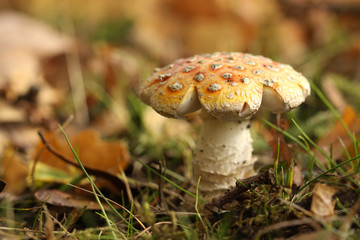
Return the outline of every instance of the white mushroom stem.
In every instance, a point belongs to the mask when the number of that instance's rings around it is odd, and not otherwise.
[[[199,177],[201,176],[200,184],[199,188],[203,197],[213,197],[235,185],[236,181],[235,178],[242,179],[254,174],[253,167],[255,161],[252,157],[252,139],[250,133],[250,126],[249,120],[233,121],[221,121],[203,113],[202,116],[203,120],[203,124],[202,128],[196,149],[196,154],[193,163],[194,175],[193,184],[196,185]]]

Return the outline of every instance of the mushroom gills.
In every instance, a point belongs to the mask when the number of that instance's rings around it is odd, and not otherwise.
[[[179,106],[176,111],[176,115],[179,117],[183,117],[187,114],[194,112],[200,109],[201,109],[201,104],[198,97],[198,93],[196,87],[193,87],[188,90],[188,92],[183,97],[181,102]]]

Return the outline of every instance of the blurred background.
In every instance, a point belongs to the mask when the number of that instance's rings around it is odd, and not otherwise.
[[[318,86],[355,132],[360,130],[357,114],[360,108],[360,11],[360,2],[355,0],[183,0],[179,1],[165,0],[122,1],[110,0],[61,0],[1,0],[0,5],[0,154],[7,169],[17,169],[19,173],[2,172],[3,179],[11,183],[10,176],[27,177],[30,162],[34,159],[39,139],[37,133],[39,129],[51,132],[56,130],[58,123],[65,124],[73,114],[74,118],[65,130],[71,136],[88,128],[94,129],[104,138],[120,141],[118,146],[123,153],[124,169],[130,161],[129,155],[155,159],[163,156],[189,162],[200,124],[195,115],[186,121],[169,120],[161,117],[139,101],[135,93],[140,85],[152,72],[154,67],[164,66],[179,58],[196,54],[220,51],[240,51],[268,57],[280,62],[289,64]],[[296,120],[309,135],[320,144],[328,146],[338,137],[346,134],[336,128],[336,118],[314,92],[302,106],[285,116]],[[265,128],[261,118],[274,119],[268,112],[259,112],[253,125],[254,145],[256,153],[269,155],[273,133]],[[85,137],[77,137],[77,144],[89,144]],[[296,128],[288,126],[290,132],[296,133]],[[97,161],[89,159],[87,165]],[[10,168],[10,164],[19,164],[14,168]]]

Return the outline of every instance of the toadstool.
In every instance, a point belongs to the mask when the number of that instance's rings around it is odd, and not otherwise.
[[[310,84],[303,76],[288,65],[279,63],[265,57],[236,52],[221,53],[217,52],[212,54],[204,54],[178,60],[171,64],[160,69],[157,68],[145,83],[140,92],[140,98],[160,114],[167,117],[183,118],[188,114],[201,109],[200,115],[203,121],[202,129],[199,137],[193,162],[194,177],[193,184],[201,175],[200,194],[205,198],[213,197],[235,185],[235,178],[242,179],[254,174],[253,166],[256,159],[252,157],[252,141],[250,133],[250,118],[262,106],[275,113],[281,113],[293,109],[303,102],[310,93]]]

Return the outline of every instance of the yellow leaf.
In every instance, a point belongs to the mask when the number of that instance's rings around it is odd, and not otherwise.
[[[89,130],[84,130],[69,138],[70,142],[75,150],[76,150],[82,164],[86,167],[107,172],[113,174],[117,174],[121,172],[121,170],[126,168],[129,162],[129,155],[127,145],[121,141],[103,141],[97,131],[88,129]],[[40,154],[39,161],[47,164],[53,167],[66,171],[70,171],[74,168],[58,158],[47,150],[45,150]],[[63,138],[56,137],[50,142],[50,145],[64,156],[70,159],[75,159],[69,147]],[[36,155],[43,148],[43,144],[39,143],[36,148]],[[50,135],[49,133],[45,135],[45,139],[49,139]]]

